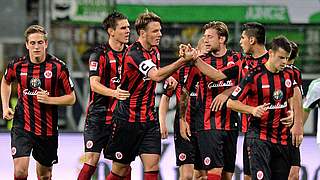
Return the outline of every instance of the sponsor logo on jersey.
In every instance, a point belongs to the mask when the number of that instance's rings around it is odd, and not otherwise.
[[[98,62],[92,61],[91,60],[89,68],[91,72],[92,71],[96,71],[98,67]]]

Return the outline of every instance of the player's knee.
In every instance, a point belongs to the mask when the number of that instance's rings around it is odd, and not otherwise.
[[[39,179],[42,180],[51,180],[51,174],[46,174],[48,175],[43,175],[39,176]]]
[[[146,164],[144,168],[145,170],[145,172],[154,171],[159,171],[159,164],[157,163],[149,163],[147,164]]]
[[[290,173],[289,178],[288,176],[288,180],[299,180],[299,173]]]
[[[28,175],[28,169],[20,168],[19,169],[15,169],[14,172],[14,176],[17,177],[27,177]]]
[[[190,172],[184,172],[182,175],[181,173],[180,180],[192,180],[193,178],[193,172],[192,171]]]

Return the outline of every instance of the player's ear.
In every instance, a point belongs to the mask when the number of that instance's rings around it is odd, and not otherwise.
[[[252,36],[250,36],[249,39],[250,46],[251,45],[255,44],[256,40],[256,38]]]
[[[113,35],[114,31],[114,29],[113,28],[109,28],[108,27],[107,32],[111,37]]]

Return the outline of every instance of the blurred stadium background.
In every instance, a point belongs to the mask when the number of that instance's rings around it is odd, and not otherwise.
[[[26,27],[32,24],[41,24],[49,31],[49,52],[67,62],[76,85],[77,103],[73,107],[60,109],[59,128],[62,133],[60,137],[65,144],[60,146],[64,152],[69,150],[70,143],[79,142],[74,146],[81,153],[83,149],[81,131],[82,131],[89,91],[87,62],[90,51],[90,47],[96,44],[105,42],[107,37],[101,26],[101,22],[108,13],[117,10],[127,15],[131,24],[131,42],[135,40],[136,36],[133,24],[137,15],[147,9],[159,15],[163,21],[163,35],[160,45],[162,65],[166,65],[177,58],[177,48],[180,43],[190,43],[194,45],[201,36],[201,27],[206,23],[213,20],[219,20],[224,22],[228,25],[230,33],[228,47],[239,50],[240,28],[242,23],[256,21],[265,25],[267,34],[267,42],[277,35],[283,34],[298,44],[300,49],[300,55],[295,64],[302,70],[303,86],[306,94],[309,83],[313,80],[320,77],[320,0],[227,0],[110,0],[0,0],[1,9],[0,14],[0,74],[2,75],[8,62],[13,58],[21,56],[25,53],[23,33]],[[312,161],[312,157],[319,157],[319,152],[315,144],[315,136],[317,124],[317,112],[312,112],[305,127],[305,134],[311,136],[306,138],[306,142],[311,142],[302,151],[309,155]],[[7,160],[11,163],[9,139],[8,133],[12,123],[0,118],[0,147],[0,151],[8,155]],[[320,161],[314,161],[311,166],[307,160],[303,179],[316,179],[320,173]],[[170,109],[168,116],[168,126],[171,132],[175,105],[175,98],[171,98]],[[162,175],[162,179],[176,179],[176,170],[172,175]],[[11,105],[14,106],[17,100],[16,92],[12,94]],[[159,84],[156,93],[159,100],[162,89],[162,84]],[[170,152],[170,161],[165,160],[174,167],[173,152]],[[164,147],[170,147],[171,151],[172,141],[164,141]],[[0,175],[5,173],[4,167],[0,165]],[[72,174],[69,178],[63,175],[63,179],[75,179]],[[69,156],[58,159],[63,164],[64,158]],[[103,171],[108,171],[108,167],[103,167]],[[80,154],[76,161],[81,161]],[[0,162],[5,161],[1,155]],[[302,165],[305,159],[302,157]],[[235,179],[241,178],[236,175]],[[2,142],[7,146],[3,147]],[[73,168],[77,169],[75,164]],[[58,175],[56,179],[60,179]]]

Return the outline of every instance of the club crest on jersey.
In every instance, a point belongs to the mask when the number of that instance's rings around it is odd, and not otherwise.
[[[93,147],[93,141],[90,140],[86,142],[86,147],[89,149]]]
[[[204,164],[208,166],[211,162],[211,161],[210,157],[206,157],[204,160]]]
[[[16,147],[12,147],[11,150],[11,154],[14,156],[16,153]]]
[[[283,97],[283,92],[280,90],[276,90],[275,92],[274,90],[273,96],[274,100],[278,101],[282,99]]]
[[[37,89],[41,86],[41,82],[40,79],[36,78],[32,78],[30,81],[30,86],[35,89]]]
[[[123,157],[123,156],[121,152],[117,152],[116,151],[115,156],[117,159],[122,159]]]
[[[288,89],[289,88],[293,85],[292,84],[290,79],[286,79],[285,81],[285,85]]]
[[[256,175],[258,180],[259,180],[263,179],[264,175],[264,174],[261,170],[259,171],[258,171]]]
[[[186,154],[184,153],[180,153],[179,156],[179,160],[181,161],[185,161],[186,159]]]
[[[160,53],[157,53],[156,56],[157,56],[157,60],[160,60]]]
[[[48,70],[44,72],[45,79],[46,78],[51,78],[52,76],[52,71]]]
[[[89,68],[91,72],[92,71],[96,71],[98,67],[98,62],[92,61],[91,60]]]

